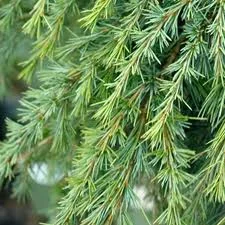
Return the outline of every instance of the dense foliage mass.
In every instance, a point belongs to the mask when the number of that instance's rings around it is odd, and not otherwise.
[[[50,223],[56,225],[76,224],[89,225],[133,224],[128,212],[131,204],[141,207],[133,189],[134,185],[142,182],[148,189],[153,208],[147,216],[149,224],[184,225],[220,225],[225,224],[225,58],[225,0],[97,0],[93,1],[63,0],[1,0],[0,19],[1,36],[4,41],[1,47],[4,65],[13,58],[20,78],[27,80],[33,87],[26,91],[22,99],[17,122],[8,120],[8,139],[0,147],[0,179],[16,177],[14,195],[20,197],[29,194],[29,170],[35,162],[56,162],[62,169],[64,176],[59,185],[66,187],[55,216]],[[1,82],[7,78],[6,70],[2,69]],[[22,54],[19,46],[22,39],[25,47]]]

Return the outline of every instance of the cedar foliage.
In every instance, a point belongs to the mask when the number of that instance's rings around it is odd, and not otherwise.
[[[29,177],[28,168],[35,162],[46,160],[60,162],[65,170],[65,179],[61,182],[65,186],[64,197],[60,200],[55,219],[51,220],[51,225],[80,224],[84,225],[123,224],[132,224],[129,213],[130,205],[140,205],[132,187],[143,179],[155,207],[149,218],[149,224],[182,225],[225,224],[225,52],[225,0],[97,0],[89,1],[67,0],[39,0],[35,1],[15,0],[2,1],[0,11],[0,26],[3,35],[18,32],[32,43],[29,55],[23,63],[19,77],[33,83],[40,82],[40,87],[30,89],[24,93],[19,111],[18,122],[8,120],[8,140],[1,144],[0,153],[0,179],[10,179],[17,174],[14,195],[21,198],[29,194]]]

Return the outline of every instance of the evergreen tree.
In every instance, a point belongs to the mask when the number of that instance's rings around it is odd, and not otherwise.
[[[30,172],[31,168],[38,163],[56,163],[65,176],[57,183],[63,190],[64,197],[60,200],[56,215],[50,223],[54,225],[79,224],[86,225],[123,225],[133,224],[128,210],[131,205],[141,207],[133,187],[142,181],[147,187],[153,206],[148,219],[149,224],[182,225],[221,225],[225,224],[225,38],[225,0],[97,0],[93,1],[59,0],[1,0],[0,17],[1,36],[5,38],[8,49],[14,50],[15,35],[19,40],[26,39],[31,45],[26,52],[23,63],[19,65],[19,78],[23,78],[33,87],[25,92],[19,109],[18,122],[8,120],[8,139],[0,146],[0,177],[2,181],[16,176],[14,195],[20,198],[29,194]]]

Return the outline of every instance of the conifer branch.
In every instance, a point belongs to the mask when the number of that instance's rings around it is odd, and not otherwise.
[[[23,25],[23,31],[26,33],[32,35],[30,36],[35,36],[38,38],[40,37],[41,33],[42,21],[45,16],[45,12],[46,0],[39,0],[34,6],[31,12],[29,13],[32,15],[30,19]]]
[[[15,32],[22,31],[35,39],[27,40],[31,47],[31,56],[25,61],[21,76],[32,81],[34,71],[40,83],[26,91],[21,100],[18,116],[18,122],[8,121],[8,129],[7,140],[0,144],[0,181],[11,178],[17,174],[14,191],[16,197],[28,196],[30,192],[30,181],[29,168],[37,163],[44,162],[46,157],[50,162],[60,160],[60,166],[67,168],[62,184],[67,183],[55,217],[51,224],[57,225],[84,224],[104,225],[109,224],[130,225],[134,223],[130,216],[131,206],[143,210],[134,188],[142,180],[147,189],[152,206],[148,215],[143,215],[149,224],[184,225],[214,224],[221,225],[224,221],[223,217],[225,198],[225,170],[224,163],[225,125],[224,54],[225,50],[224,25],[224,1],[213,0],[151,1],[147,0],[131,1],[100,0],[83,2],[78,0],[37,1],[24,6],[25,1],[1,1],[0,8],[0,21],[4,38],[16,36]],[[12,41],[5,40],[11,51],[0,48],[0,50],[8,62],[18,55]],[[1,81],[5,82],[6,75],[5,66],[1,68]],[[21,18],[30,11],[28,21]],[[77,13],[80,9],[84,11],[83,18]]]

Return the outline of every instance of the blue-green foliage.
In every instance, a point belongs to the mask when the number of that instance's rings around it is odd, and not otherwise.
[[[225,0],[97,0],[93,1],[59,0],[38,0],[27,5],[25,0],[13,0],[1,2],[0,15],[0,28],[5,37],[10,36],[6,43],[10,52],[4,51],[4,46],[0,48],[6,57],[14,55],[13,46],[16,42],[15,29],[19,30],[19,38],[26,37],[31,44],[29,55],[22,64],[19,77],[31,81],[37,78],[40,83],[40,88],[30,88],[21,100],[18,123],[8,121],[8,140],[0,145],[0,179],[11,178],[18,171],[25,176],[17,179],[18,188],[15,193],[16,197],[29,193],[29,180],[27,171],[32,164],[45,159],[60,161],[67,171],[64,181],[66,184],[65,195],[59,203],[57,216],[51,223],[55,225],[77,224],[90,225],[132,224],[129,214],[129,206],[140,204],[132,188],[144,177],[154,206],[150,216],[149,224],[181,225],[224,224],[225,206],[225,36]]]

